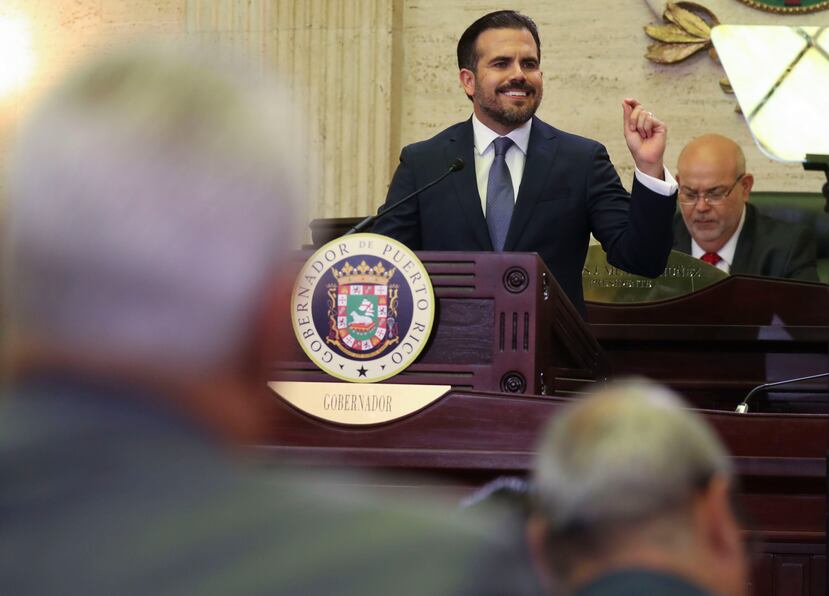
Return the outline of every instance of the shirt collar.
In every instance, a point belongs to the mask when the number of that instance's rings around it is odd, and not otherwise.
[[[501,135],[489,128],[481,122],[473,112],[472,118],[475,146],[478,155],[482,155],[491,147],[494,140],[501,136],[506,136],[513,140],[514,144],[526,155],[528,147],[529,138],[532,122],[532,118],[506,135]]]
[[[726,262],[730,270],[736,251],[737,243],[745,221],[747,208],[744,206],[738,227],[729,239],[717,253],[722,261]],[[692,255],[696,258],[701,258],[705,252],[696,242],[692,237],[691,243]]]

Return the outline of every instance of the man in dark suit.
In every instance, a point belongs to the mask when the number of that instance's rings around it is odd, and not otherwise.
[[[745,158],[740,146],[729,138],[716,134],[706,134],[692,140],[682,151],[678,160],[677,179],[680,185],[679,198],[680,212],[674,216],[674,249],[678,250],[702,259],[727,273],[757,275],[812,281],[818,281],[816,269],[816,245],[813,231],[803,226],[774,219],[761,213],[748,202],[754,179],[752,174],[746,171]]]
[[[467,167],[377,221],[374,231],[400,240],[414,250],[522,251],[539,253],[575,306],[584,314],[581,275],[591,232],[601,242],[611,263],[630,272],[655,277],[663,271],[671,245],[671,221],[676,186],[663,164],[667,127],[634,99],[623,100],[624,134],[637,168],[632,197],[625,191],[602,144],[558,130],[533,116],[543,95],[539,37],[534,21],[513,11],[498,11],[481,17],[466,30],[458,42],[459,79],[474,108],[471,120],[451,126],[431,139],[405,147],[385,201],[387,206],[439,176],[459,156]]]
[[[734,506],[734,467],[723,445],[704,420],[668,389],[640,380],[602,387],[596,394],[575,402],[552,420],[539,445],[534,474],[535,506],[526,532],[539,569],[560,592],[581,596],[620,596],[649,595],[672,596],[741,596],[747,592],[748,560]]]

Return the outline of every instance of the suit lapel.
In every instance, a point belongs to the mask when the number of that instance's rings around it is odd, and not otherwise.
[[[733,261],[731,265],[731,273],[736,273],[753,270],[750,261],[750,257],[753,249],[754,227],[756,224],[756,214],[754,206],[746,203],[745,207],[746,211],[746,215],[743,227],[738,238],[737,244]]]
[[[555,129],[540,122],[537,118],[533,117],[524,170],[515,207],[506,240],[504,250],[514,250],[522,236],[524,230],[530,219],[536,203],[541,196],[555,156],[558,146]]]
[[[481,199],[478,191],[476,173],[474,151],[474,136],[471,118],[461,126],[457,135],[451,138],[445,149],[445,163],[451,163],[456,157],[461,157],[465,165],[463,170],[452,175],[456,197],[460,204],[461,212],[466,215],[465,220],[472,230],[478,244],[477,249],[487,251],[493,250],[489,232],[481,205]]]

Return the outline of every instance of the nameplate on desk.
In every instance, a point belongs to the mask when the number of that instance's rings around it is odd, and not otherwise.
[[[726,273],[692,256],[676,251],[671,251],[667,265],[661,275],[652,279],[628,273],[608,263],[606,255],[600,246],[594,245],[589,248],[582,274],[582,282],[585,301],[602,303],[644,303],[658,301],[685,295],[709,286],[728,277]]]
[[[448,385],[420,385],[365,383],[307,382],[269,382],[269,387],[281,398],[299,410],[317,418],[340,424],[353,425],[372,425],[392,421],[417,412],[443,396],[452,388]]]

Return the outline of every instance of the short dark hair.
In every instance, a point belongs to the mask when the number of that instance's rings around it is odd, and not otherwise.
[[[459,69],[475,70],[479,58],[476,51],[476,42],[481,33],[489,29],[527,29],[531,34],[536,44],[539,60],[540,58],[540,41],[536,24],[532,19],[513,10],[502,10],[489,13],[478,19],[469,26],[460,37],[457,48],[457,56]]]

